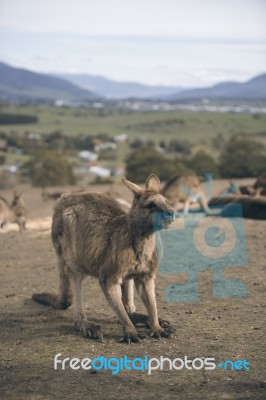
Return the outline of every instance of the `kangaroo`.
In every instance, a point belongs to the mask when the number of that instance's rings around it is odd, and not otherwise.
[[[24,201],[22,197],[22,193],[19,193],[15,190],[13,199],[11,205],[9,205],[7,201],[2,197],[0,197],[0,227],[2,228],[8,223],[13,223],[13,222],[18,224],[20,231],[24,230],[26,227],[26,209]]]
[[[88,321],[83,309],[82,292],[82,281],[85,275],[92,275],[99,279],[100,285],[108,302],[117,316],[123,328],[124,336],[121,341],[126,343],[139,342],[147,336],[137,332],[134,324],[148,320],[151,332],[151,337],[157,338],[164,337],[170,337],[174,329],[164,321],[158,319],[155,292],[155,281],[157,266],[155,239],[154,231],[169,228],[174,220],[174,210],[159,192],[160,186],[160,179],[154,175],[150,175],[146,181],[144,189],[124,178],[123,182],[134,195],[133,203],[129,212],[125,212],[118,202],[102,193],[79,193],[65,194],[56,202],[52,225],[52,240],[58,259],[59,275],[60,279],[59,294],[55,295],[47,293],[33,294],[33,299],[39,303],[61,309],[66,309],[71,303],[73,294],[74,312],[74,326],[77,331],[82,331],[86,337],[103,340],[103,336],[99,325]],[[138,292],[148,312],[148,316],[135,313],[135,307],[132,298],[133,279]]]
[[[264,196],[256,197],[241,195],[228,195],[222,198],[217,197],[213,197],[209,202],[209,206],[216,206],[225,205],[224,211],[232,204],[236,203],[241,204],[242,208],[243,217],[251,219],[262,219],[260,220],[266,219],[266,200]],[[222,213],[223,216],[223,210]]]
[[[67,193],[63,191],[54,192],[50,192],[44,187],[42,190],[41,195],[44,201],[47,201],[51,199],[54,200],[56,200],[60,198],[62,194]],[[71,193],[82,192],[86,191],[85,190],[84,188],[79,188],[79,189],[71,191]]]
[[[260,195],[265,196],[266,196],[266,173],[265,173],[259,177],[258,178],[255,183],[254,186],[255,189],[258,190]]]
[[[130,210],[131,204],[122,198],[121,199],[121,195],[112,187],[109,189],[111,190],[105,191],[105,194],[111,198],[116,200],[122,207],[126,212]]]
[[[229,182],[230,185],[226,192],[226,196],[228,194],[242,195],[246,195],[254,197],[256,197],[260,196],[263,188],[259,187],[256,187],[255,184],[251,185],[240,185],[240,186],[235,182],[231,180]]]
[[[199,203],[203,208],[207,215],[212,213],[208,206],[208,202],[206,196],[200,187],[201,179],[195,175],[183,176],[178,174],[171,177],[165,184],[161,191],[161,194],[168,199],[169,203],[175,208],[177,208],[180,202],[184,202],[184,213],[187,214],[188,213],[190,204],[195,201]]]
[[[47,201],[51,199],[53,200],[57,200],[64,192],[51,192],[53,193],[49,192],[46,188],[43,188],[41,194],[42,197],[44,201]]]

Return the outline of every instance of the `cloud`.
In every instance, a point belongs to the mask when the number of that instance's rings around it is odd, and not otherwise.
[[[221,1],[203,0],[107,0],[88,1],[84,0],[46,0],[45,5],[35,0],[1,0],[0,25],[14,29],[18,31],[46,33],[80,34],[106,36],[154,36],[179,38],[188,37],[200,38],[204,37],[221,38],[250,38],[257,39],[266,36],[264,17],[266,13],[266,2],[258,0],[249,1],[245,0],[225,0]]]
[[[35,0],[0,0],[0,59],[18,66],[22,66],[42,72],[52,71],[59,72],[70,71],[78,73],[89,73],[108,76],[117,80],[131,80],[154,84],[160,83],[189,86],[202,86],[222,80],[245,80],[265,69],[266,63],[266,25],[264,21],[266,1],[256,0],[225,0],[221,1],[207,0],[99,0],[95,1],[81,0],[46,0],[45,4]]]

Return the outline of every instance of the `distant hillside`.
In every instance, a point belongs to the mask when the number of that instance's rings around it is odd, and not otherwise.
[[[173,95],[167,96],[167,100],[189,100],[206,98],[215,99],[230,99],[253,100],[266,100],[266,73],[253,78],[245,83],[229,82],[220,83],[208,88],[194,89],[178,92]]]
[[[80,101],[91,100],[98,97],[97,95],[93,93],[80,88],[69,82],[63,79],[44,74],[32,72],[21,68],[15,68],[3,63],[0,63],[0,99],[5,100],[53,100],[76,101]]]
[[[108,79],[104,77],[85,74],[75,75],[77,74],[61,74],[55,76],[59,76],[84,89],[92,91],[106,98],[120,99],[133,98],[151,98],[169,95],[176,93],[185,89],[180,87],[163,86],[163,85],[158,86],[154,86],[142,84],[134,82],[120,82]]]
[[[214,99],[247,100],[266,100],[266,73],[258,76],[244,83],[232,82],[226,82],[217,84],[211,87],[196,89],[185,89],[180,87],[162,86],[153,86],[132,82],[119,82],[108,79],[104,77],[84,74],[77,75],[73,74],[64,74],[56,75],[36,73],[22,68],[16,68],[0,62],[0,100],[32,100],[37,101],[41,100],[48,101],[62,100],[68,102],[84,102],[103,98],[118,99],[136,98],[141,99],[162,99],[168,101],[196,100],[205,98]]]

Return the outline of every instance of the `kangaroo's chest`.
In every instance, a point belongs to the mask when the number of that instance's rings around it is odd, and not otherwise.
[[[128,265],[128,269],[126,272],[127,277],[136,277],[139,275],[151,275],[156,268],[155,262],[156,264],[155,253],[155,245],[154,241],[149,241],[146,243],[144,242],[143,246],[135,248],[134,254],[131,260]]]

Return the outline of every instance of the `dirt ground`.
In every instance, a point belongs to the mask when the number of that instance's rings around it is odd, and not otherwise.
[[[118,342],[122,335],[122,329],[102,293],[96,280],[88,277],[84,283],[84,299],[89,317],[101,325],[105,339],[103,343],[85,338],[73,330],[72,307],[64,311],[59,311],[37,304],[30,299],[33,292],[56,291],[58,283],[56,260],[50,238],[50,224],[54,201],[43,202],[40,195],[41,190],[23,186],[24,194],[29,210],[29,229],[20,234],[11,229],[5,233],[0,234],[0,286],[1,290],[0,315],[1,320],[0,341],[0,398],[7,399],[152,399],[266,399],[265,336],[265,317],[266,221],[245,220],[249,263],[243,267],[225,269],[226,278],[241,279],[248,288],[248,296],[241,298],[228,298],[218,299],[212,297],[212,272],[207,270],[200,273],[199,285],[200,289],[199,301],[194,303],[166,302],[163,298],[163,290],[174,282],[181,283],[186,279],[185,274],[173,275],[157,275],[157,296],[159,315],[168,320],[178,329],[174,338],[161,340],[147,339],[138,344],[127,345]],[[250,370],[224,370],[218,367],[213,370],[154,370],[150,376],[146,371],[121,371],[117,376],[103,370],[94,373],[84,370],[53,370],[53,360],[56,353],[62,353],[62,357],[92,358],[102,356],[119,358],[125,355],[129,358],[149,356],[149,357],[196,358],[214,357],[216,361],[244,359],[250,362]],[[130,193],[121,185],[116,188],[124,198],[130,200]],[[225,188],[226,182],[215,182],[214,193]],[[2,191],[1,195],[11,200],[11,190]],[[144,311],[142,306],[137,298],[137,306],[140,311]],[[96,186],[101,191],[110,188]],[[144,327],[139,330],[148,332]]]

